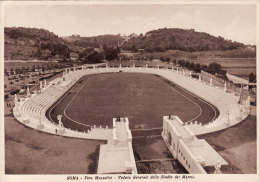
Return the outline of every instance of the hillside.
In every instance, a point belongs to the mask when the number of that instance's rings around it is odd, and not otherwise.
[[[245,45],[241,43],[235,42],[228,40],[226,40],[220,36],[218,37],[213,36],[206,33],[197,32],[193,29],[185,30],[187,29],[181,29],[173,28],[169,29],[165,28],[163,29],[153,30],[148,32],[144,35],[140,35],[132,38],[123,45],[123,48],[127,50],[145,49],[146,52],[162,52],[168,50],[177,50],[193,52],[198,51],[221,50],[231,50],[239,48],[243,48]]]
[[[109,47],[114,47],[118,45],[118,40],[120,43],[124,40],[123,39],[120,35],[102,35],[90,37],[81,37],[77,35],[71,35],[73,36],[66,37],[62,37],[62,39],[66,41],[72,46],[76,46],[86,48],[90,47],[97,48],[103,48],[104,43],[105,44]]]
[[[256,53],[255,46],[247,46],[243,44],[222,38],[213,36],[206,33],[198,32],[192,29],[188,30],[182,29],[167,29],[167,28],[149,31],[144,35],[131,34],[130,36],[112,35],[102,35],[90,37],[82,37],[78,35],[74,35],[67,37],[59,37],[53,33],[47,30],[34,28],[12,27],[13,28],[7,27],[4,29],[5,53],[5,60],[17,60],[21,59],[26,60],[36,59],[49,60],[63,60],[68,59],[72,56],[73,60],[77,60],[78,55],[82,54],[89,48],[100,48],[96,50],[102,50],[104,45],[108,47],[116,47],[119,43],[123,50],[136,52],[140,49],[145,49],[146,53],[167,53],[170,51],[178,51],[182,53],[182,57],[194,57],[194,53],[199,53],[199,55],[195,55],[195,57],[208,57],[206,52],[211,52],[209,57],[255,57]],[[215,56],[214,51],[218,51]],[[174,52],[172,56],[176,57]]]
[[[65,57],[69,55],[69,49],[66,42],[53,33],[43,29],[32,28],[14,27],[11,28],[7,27],[4,30],[5,53],[5,59],[50,59],[54,57],[61,58]]]

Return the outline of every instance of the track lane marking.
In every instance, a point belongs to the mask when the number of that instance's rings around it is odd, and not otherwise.
[[[71,121],[78,124],[85,126],[91,127],[91,125],[84,124],[79,122],[72,119],[66,114],[66,110],[78,94],[88,81],[89,79],[89,77],[86,81],[77,92],[68,104],[64,110],[64,115]],[[173,89],[187,99],[191,102],[198,106],[200,110],[200,114],[196,117],[191,120],[187,121],[188,122],[194,121],[196,119],[200,116],[202,112],[202,108],[196,103],[178,91],[174,88],[169,85],[161,80],[160,78],[156,77],[160,82],[164,83],[164,84],[172,89]],[[179,86],[178,87],[183,90],[187,93],[196,97],[203,102],[209,106],[214,110],[215,114],[215,115],[211,121],[210,122],[215,119],[216,115],[216,111],[214,107],[213,107],[208,103],[203,100],[194,94],[190,92],[189,93],[185,90]],[[55,107],[67,96],[69,92],[67,92],[51,109],[49,112],[49,118],[55,123],[50,116],[50,114]],[[146,131],[151,130],[162,129],[162,127],[156,127],[158,128],[142,129],[131,129],[134,131],[138,131],[144,130]],[[76,84],[70,89],[72,90],[76,85]],[[167,78],[163,77],[164,78],[168,80]],[[150,74],[152,73],[147,73]]]
[[[208,105],[209,106],[214,110],[214,116],[209,122],[213,121],[216,117],[216,109],[210,104],[202,99],[198,96],[189,91],[187,91],[183,88],[177,84],[176,83],[174,84],[178,85],[179,88],[185,92],[197,98],[201,101]],[[198,118],[194,118],[194,119],[187,121],[188,122],[189,122],[193,121]],[[171,88],[177,91],[178,92],[177,90],[172,87]],[[164,83],[167,85],[167,83],[163,82]],[[166,79],[170,81],[170,80],[166,78]],[[161,81],[158,77],[157,79],[159,79]],[[168,86],[170,87],[169,84]],[[180,92],[179,93],[182,95]]]
[[[89,77],[85,82],[80,88],[74,96],[70,101],[65,108],[63,114],[64,112],[64,114],[67,118],[68,119],[73,122],[81,125],[91,127],[91,125],[84,124],[79,122],[72,119],[66,114],[66,110],[72,102],[73,100],[74,102],[74,100],[83,87],[85,86],[89,79]]]
[[[159,81],[163,83],[170,88],[174,90],[181,95],[194,104],[198,107],[200,111],[199,115],[192,119],[186,122],[190,122],[198,118],[198,116],[199,118],[202,113],[202,110],[200,106],[189,98],[178,91],[174,88],[169,85],[160,79],[156,77]]]

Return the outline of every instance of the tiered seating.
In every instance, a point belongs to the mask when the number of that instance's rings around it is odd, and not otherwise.
[[[21,113],[24,118],[28,117],[31,121],[35,121],[40,122],[38,121],[41,117],[41,120],[46,121],[47,121],[47,118],[45,117],[45,113],[48,108],[61,96],[63,95],[64,91],[52,85],[47,88],[40,94],[33,97],[29,99],[22,105],[21,109]],[[50,122],[45,122],[44,125],[46,125],[50,124]]]
[[[53,127],[53,124],[45,117],[45,113],[50,106],[56,101],[77,81],[83,76],[89,74],[103,73],[110,72],[117,72],[121,70],[128,72],[136,72],[156,74],[162,76],[186,89],[210,103],[216,106],[220,113],[218,118],[216,120],[205,126],[197,124],[188,125],[191,130],[196,134],[201,134],[210,132],[228,127],[225,123],[227,119],[227,112],[229,112],[230,124],[231,125],[235,124],[240,121],[235,120],[240,113],[240,106],[238,103],[238,98],[227,93],[220,89],[215,87],[211,87],[208,85],[195,79],[190,78],[188,75],[184,76],[181,71],[177,75],[177,72],[170,69],[160,69],[156,67],[152,68],[138,67],[124,67],[120,68],[101,68],[78,70],[74,72],[72,71],[66,75],[66,79],[73,81],[67,86],[63,89],[60,88],[59,85],[51,85],[44,89],[41,94],[35,96],[25,101],[18,109],[21,113],[22,117],[37,121],[37,123],[40,117],[42,122],[44,122],[45,126]]]

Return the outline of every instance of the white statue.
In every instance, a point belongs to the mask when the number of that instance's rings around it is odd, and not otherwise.
[[[30,94],[29,86],[27,86],[27,96],[31,95]]]
[[[212,78],[210,78],[210,82],[209,86],[212,86]]]
[[[226,82],[225,80],[224,86],[224,90],[226,93],[227,89]]]
[[[240,116],[242,119],[243,113],[243,109],[241,107],[240,112]]]
[[[227,118],[226,122],[229,123],[230,122],[229,111],[227,111],[226,114]]]
[[[39,122],[39,125],[41,125],[41,118],[39,114],[38,118]]]
[[[15,96],[15,100],[14,98],[15,105],[18,101],[18,99],[16,93]]]
[[[59,122],[59,127],[62,128],[63,128],[63,123],[61,121],[62,115],[58,115],[57,118]]]
[[[222,174],[220,170],[221,166],[220,162],[218,161],[216,165],[214,166],[215,168],[214,174]]]
[[[40,91],[42,91],[42,81],[40,81]]]
[[[247,101],[246,105],[247,104],[249,107],[250,105],[250,96],[248,96]]]

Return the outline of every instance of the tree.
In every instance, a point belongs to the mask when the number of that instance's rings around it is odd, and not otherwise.
[[[185,65],[185,61],[180,59],[179,61],[178,59],[178,64],[183,67]]]
[[[93,51],[84,58],[83,62],[90,64],[95,63],[101,63],[104,57],[105,56],[101,53],[96,52],[98,51]]]
[[[200,72],[201,70],[201,65],[198,63],[197,62],[194,66],[194,68],[193,68],[195,72]]]
[[[32,69],[32,70],[30,71],[35,72],[35,64],[34,66],[33,64]]]
[[[215,62],[211,63],[210,63],[207,69],[208,72],[212,74],[214,74],[218,73],[220,73],[218,72],[222,70],[222,66],[218,63]]]
[[[118,57],[118,50],[116,48],[110,47],[111,48],[107,48],[105,52],[105,56],[107,60],[111,61],[117,59]]]
[[[13,83],[11,80],[10,84],[11,88],[11,92],[13,89],[14,81]]]
[[[207,71],[208,67],[208,66],[204,64],[202,65],[201,66],[201,70],[206,71]]]
[[[255,83],[256,81],[256,75],[255,75],[252,73],[250,73],[249,76],[249,83]]]
[[[190,66],[190,70],[191,68],[193,70],[195,65],[193,64],[195,63],[191,62]]]
[[[105,44],[103,44],[103,50],[106,51],[107,49],[107,45]]]
[[[16,68],[15,69],[16,74],[20,74],[20,70],[18,67]]]
[[[139,51],[138,50],[135,45],[133,45],[131,51],[135,53]]]
[[[13,70],[13,67],[11,67],[10,70],[11,75],[15,74],[14,73]]]
[[[188,70],[190,67],[190,62],[189,61],[185,62],[185,65],[184,65]]]
[[[173,62],[176,66],[177,63],[177,60],[175,59],[174,58]]]
[[[256,83],[256,75],[255,75],[251,72],[249,75],[249,83]],[[251,90],[253,86],[251,85],[249,85],[248,89]]]
[[[22,67],[22,71],[21,69],[22,74],[25,74],[26,70],[25,72],[25,67]]]
[[[165,58],[164,57],[160,57],[160,60],[163,62],[165,62]]]

